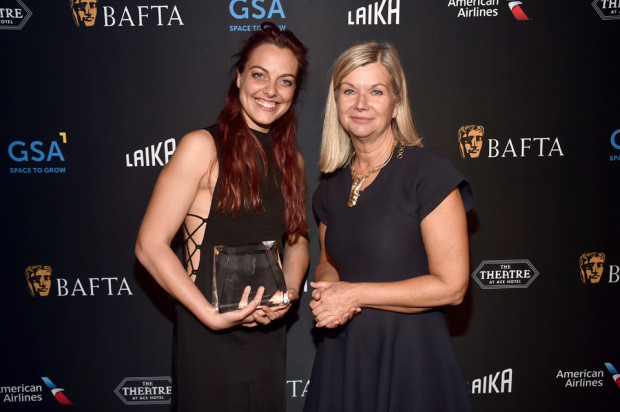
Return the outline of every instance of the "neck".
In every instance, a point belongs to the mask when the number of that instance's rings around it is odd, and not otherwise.
[[[362,174],[374,167],[375,167],[383,163],[393,153],[394,147],[394,139],[391,132],[387,137],[374,144],[368,144],[364,145],[362,144],[354,145],[355,153],[355,157],[352,161],[355,162],[355,169],[358,174]]]

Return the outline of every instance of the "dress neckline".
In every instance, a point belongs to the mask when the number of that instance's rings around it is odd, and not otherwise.
[[[262,132],[254,129],[250,129],[250,131],[254,134],[261,144],[262,146],[266,146],[270,144],[271,143],[272,137],[271,131],[266,132]]]
[[[365,203],[365,199],[369,199],[373,197],[377,191],[381,188],[391,173],[397,161],[401,160],[394,155],[390,160],[384,167],[379,170],[379,172],[375,178],[367,187],[360,191],[360,196],[356,204]],[[345,168],[345,172],[346,171],[348,187],[352,184],[353,180],[350,171],[350,165]]]

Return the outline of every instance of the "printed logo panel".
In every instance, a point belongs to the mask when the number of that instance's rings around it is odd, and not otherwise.
[[[126,278],[117,276],[97,277],[77,277],[73,278],[59,277],[52,279],[53,270],[51,266],[47,265],[32,265],[25,268],[25,274],[27,287],[32,297],[47,297],[51,296],[60,297],[73,297],[80,296],[84,297],[101,296],[117,296],[126,295],[131,296],[133,293]],[[51,292],[55,285],[55,293],[51,295]]]
[[[400,25],[400,0],[383,0],[380,2],[378,1],[367,4],[347,12],[347,25]]]
[[[620,266],[618,265],[608,263],[606,267],[607,254],[599,251],[594,251],[592,252],[586,252],[581,254],[578,259],[579,265],[579,276],[582,284],[587,285],[606,284],[616,284],[620,282]]]
[[[528,259],[516,259],[514,260],[484,260],[471,275],[482,289],[528,288],[540,273],[538,271]]]
[[[167,376],[159,377],[128,377],[124,378],[114,391],[125,405],[139,405],[170,404],[172,393],[171,377]]]
[[[448,8],[456,11],[457,18],[494,18],[509,12],[515,20],[522,21],[529,21],[530,19],[525,12],[523,2],[519,1],[505,0],[448,0]]]
[[[120,1],[106,0],[69,0],[70,10],[72,14],[75,25],[79,28],[90,28],[100,26],[105,28],[116,27],[160,27],[183,26],[184,24],[181,14],[177,5],[163,4],[159,3],[153,4],[143,4],[135,5],[130,3],[127,5]]]
[[[470,394],[487,394],[510,393],[512,392],[513,384],[513,368],[509,368],[502,371],[490,374],[481,378],[475,379],[470,383]]]
[[[33,139],[15,140],[9,143],[7,152],[12,165],[9,169],[9,174],[26,174],[30,175],[39,174],[63,174],[67,172],[65,155],[63,152],[66,148],[68,144],[68,137],[66,132],[59,132],[58,137],[49,139]]]
[[[620,20],[620,2],[616,0],[594,0],[591,5],[602,20]]]
[[[498,138],[490,138],[485,137],[485,132],[488,132],[483,125],[472,124],[461,126],[458,130],[458,148],[460,156],[464,159],[493,158],[515,158],[538,157],[564,157],[564,153],[559,138],[545,137]]]
[[[21,30],[25,25],[32,15],[32,13],[22,0],[0,0],[0,30]]]

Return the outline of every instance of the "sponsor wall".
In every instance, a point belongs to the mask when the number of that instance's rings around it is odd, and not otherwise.
[[[222,0],[206,2],[183,0],[118,0],[80,1],[0,0],[0,49],[2,53],[2,86],[0,136],[2,143],[2,260],[4,267],[0,283],[1,343],[0,410],[117,410],[168,410],[171,394],[172,300],[154,282],[132,255],[136,232],[156,178],[184,133],[213,123],[224,100],[233,55],[242,40],[265,19],[294,31],[309,48],[310,72],[299,102],[299,136],[310,192],[316,188],[318,148],[330,65],[342,50],[361,40],[391,40],[400,51],[409,82],[415,119],[426,147],[451,159],[476,187],[477,205],[468,215],[471,247],[471,285],[463,305],[446,309],[477,411],[616,410],[620,404],[620,333],[618,329],[620,274],[618,170],[620,166],[620,78],[617,63],[620,3],[613,1],[397,0]],[[286,389],[288,411],[302,410],[315,348],[312,318],[307,307],[310,293],[305,293],[290,320]],[[312,225],[310,280],[318,257],[316,225]]]

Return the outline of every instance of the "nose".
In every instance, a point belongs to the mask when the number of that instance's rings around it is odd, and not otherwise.
[[[357,111],[358,110],[366,110],[367,108],[367,98],[363,93],[359,93],[357,98],[355,107]]]
[[[265,87],[263,91],[264,95],[267,97],[272,98],[277,96],[277,90],[275,82],[269,82]]]

